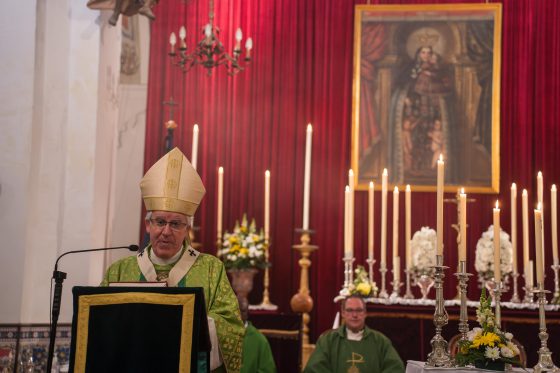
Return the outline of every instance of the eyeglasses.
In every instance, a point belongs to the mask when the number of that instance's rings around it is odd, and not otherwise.
[[[354,309],[348,308],[350,309],[345,309],[344,312],[351,314],[360,314],[364,312],[366,310],[362,308],[358,309]]]
[[[164,229],[167,225],[169,225],[170,229],[174,231],[181,231],[189,224],[179,221],[167,221],[163,219],[157,218],[151,218],[153,219],[149,219],[150,223],[154,226],[160,229]]]

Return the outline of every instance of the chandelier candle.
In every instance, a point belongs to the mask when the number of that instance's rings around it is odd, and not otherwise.
[[[304,189],[303,212],[303,229],[308,231],[309,227],[309,217],[310,195],[310,187],[311,165],[312,138],[312,131],[313,133],[312,125],[308,123],[306,134],[305,162],[304,181]]]

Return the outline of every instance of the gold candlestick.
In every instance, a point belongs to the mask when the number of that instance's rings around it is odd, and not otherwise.
[[[312,252],[318,249],[318,246],[310,245],[310,235],[312,232],[311,230],[295,230],[302,233],[300,238],[301,244],[291,246],[296,250],[300,252],[302,258],[297,262],[301,268],[300,279],[300,286],[297,294],[292,297],[290,303],[291,307],[294,312],[302,314],[302,366],[306,365],[311,353],[313,349],[313,346],[309,344],[309,330],[308,325],[310,321],[309,313],[313,308],[313,300],[310,295],[308,275],[308,269],[311,264],[309,257]]]
[[[270,265],[269,260],[269,252],[270,242],[267,238],[264,247],[265,260],[267,265],[264,271],[263,282],[263,300],[256,308],[260,309],[271,310],[277,310],[278,306],[270,302],[269,291],[269,269]]]

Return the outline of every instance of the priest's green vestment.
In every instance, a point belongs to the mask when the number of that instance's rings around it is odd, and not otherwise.
[[[243,356],[241,373],[275,373],[276,369],[275,364],[270,346],[265,336],[250,323],[248,323],[243,344]]]
[[[237,299],[232,289],[223,264],[218,258],[207,254],[200,253],[189,247],[183,248],[183,255],[176,263],[168,265],[155,265],[148,259],[151,252],[151,245],[138,254],[120,260],[112,264],[108,269],[100,286],[107,286],[111,282],[137,282],[156,281],[156,277],[160,280],[160,275],[164,274],[163,278],[177,278],[168,286],[189,287],[202,287],[204,291],[207,315],[215,321],[221,355],[228,373],[239,373],[241,366],[243,340],[245,329],[240,316]],[[190,259],[189,268],[185,268],[181,271],[176,271],[174,267],[180,267]]]
[[[342,326],[337,329],[323,333],[318,340],[315,348],[305,368],[304,373],[404,373],[404,365],[398,354],[387,337],[380,333],[367,327],[364,330],[362,340],[358,341],[346,339],[346,327]]]

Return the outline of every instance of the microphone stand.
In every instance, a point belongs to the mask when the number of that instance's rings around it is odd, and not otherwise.
[[[55,344],[57,325],[61,307],[61,303],[63,283],[67,276],[66,272],[58,271],[58,263],[61,258],[67,254],[85,252],[103,251],[115,249],[128,249],[131,251],[138,251],[139,247],[136,245],[125,246],[108,248],[91,249],[83,250],[69,251],[59,256],[56,260],[52,277],[55,281],[55,285],[53,297],[52,312],[52,319],[50,327],[49,344],[46,373],[51,373],[54,354]]]

